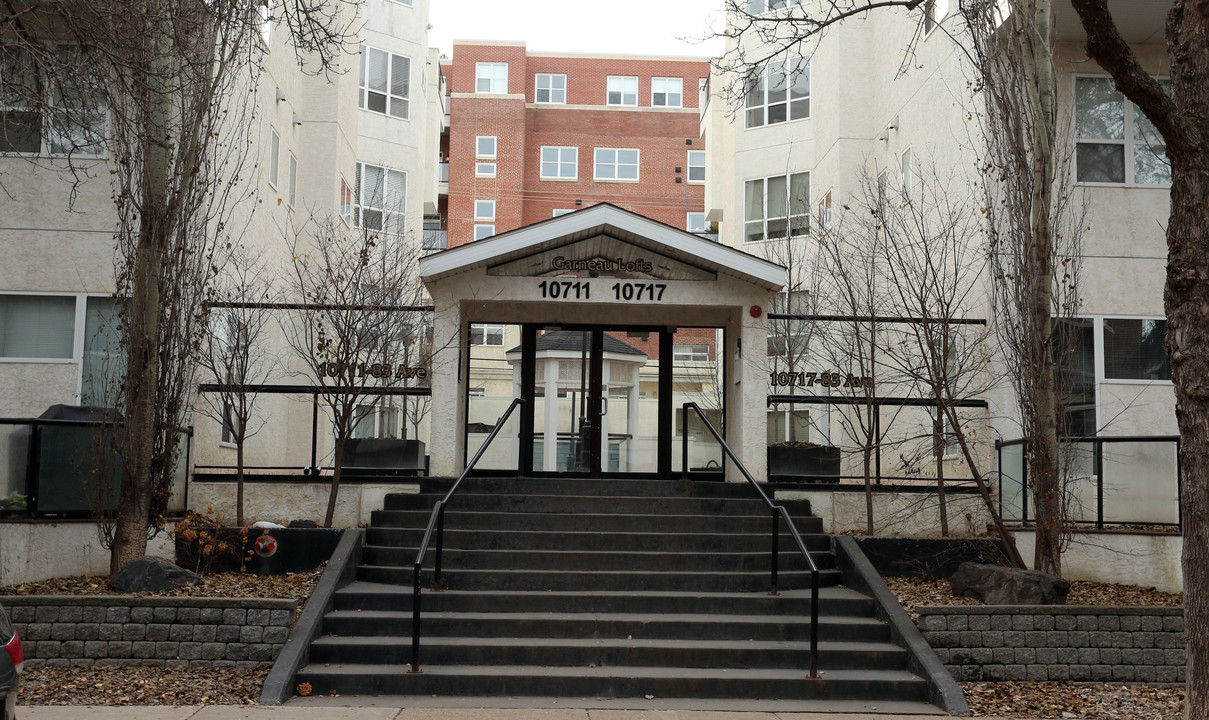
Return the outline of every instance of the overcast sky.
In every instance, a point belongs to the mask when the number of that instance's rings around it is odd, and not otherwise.
[[[604,4],[569,0],[431,0],[429,44],[447,55],[451,55],[453,40],[497,40],[524,41],[530,51],[694,56],[702,58],[722,53],[722,43],[717,37],[701,43],[711,30],[721,28],[721,0],[615,0]]]

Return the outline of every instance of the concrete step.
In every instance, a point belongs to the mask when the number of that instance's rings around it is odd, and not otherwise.
[[[444,535],[445,548],[497,550],[538,549],[640,551],[769,552],[771,528],[770,521],[766,521],[762,532],[718,534],[714,533],[569,531],[553,532],[519,530],[469,529],[455,529],[447,525]],[[367,530],[366,541],[368,546],[416,548],[422,540],[425,528],[398,528],[372,527]],[[830,551],[830,537],[820,533],[802,533],[803,539],[809,550]],[[791,536],[782,522],[778,541],[782,550],[792,547]],[[795,520],[800,532],[802,523]],[[453,517],[452,512],[447,518],[447,524]]]
[[[618,571],[597,572],[593,571],[485,569],[466,569],[446,566],[442,574],[442,581],[446,588],[461,590],[588,590],[604,591],[615,590],[648,591],[670,590],[688,592],[757,592],[770,590],[769,572]],[[357,579],[368,581],[411,586],[413,568],[361,565],[357,571]],[[798,589],[810,587],[810,573],[802,571],[783,571],[778,574],[779,588]],[[820,587],[840,584],[840,572],[828,568],[819,572]],[[426,570],[431,577],[431,566],[426,564]]]
[[[651,667],[549,667],[535,666],[425,665],[420,673],[408,673],[408,665],[309,664],[298,673],[296,681],[310,683],[314,694],[476,695],[618,697],[738,698],[817,699],[860,698],[866,700],[925,700],[927,688],[925,681],[904,670],[832,670],[817,679],[809,679],[802,669],[669,668]]]
[[[808,669],[810,665],[810,646],[808,641],[705,640],[693,639],[686,640],[606,638],[431,637],[422,642],[421,665],[453,665],[463,663],[478,665],[524,665],[582,667],[614,667],[751,668]],[[328,637],[319,638],[311,647],[310,662],[331,664],[352,663],[401,665],[411,662],[411,638],[374,636]],[[906,669],[906,651],[890,643],[820,642],[818,667],[823,670],[867,668],[881,670]]]
[[[421,604],[425,612],[491,612],[634,613],[660,614],[664,613],[769,615],[775,617],[788,615],[810,616],[810,594],[808,590],[785,591],[773,597],[766,592],[726,593],[643,592],[625,591],[600,592],[539,591],[456,591],[429,592],[425,590]],[[408,612],[412,609],[412,587],[357,581],[337,591],[334,600],[334,610],[378,610]],[[819,595],[821,615],[869,616],[873,611],[873,601],[867,596],[844,587],[822,587]]]
[[[576,514],[634,514],[655,512],[672,515],[732,515],[769,517],[769,510],[760,498],[632,496],[517,494],[470,493],[462,491],[452,499],[447,511],[472,512],[477,511]],[[434,494],[394,494],[386,495],[384,511],[412,510],[430,510],[441,496]],[[781,502],[792,515],[809,515],[809,502],[796,500]]]
[[[470,511],[451,509],[445,513],[445,531],[488,529],[498,531],[512,530],[550,532],[655,532],[712,534],[753,533],[771,534],[771,516],[763,510],[748,516],[710,515],[706,514],[673,515],[648,512],[629,514],[549,513]],[[371,525],[375,528],[426,528],[432,510],[385,511],[380,510],[371,513]],[[794,517],[794,522],[800,534],[817,534],[822,532],[822,519]]]
[[[585,639],[608,638],[686,640],[708,638],[715,640],[808,641],[810,634],[810,616],[756,616],[719,614],[569,613],[492,612],[480,613],[424,612],[422,616],[422,638],[471,636],[480,637],[574,638]],[[335,610],[324,617],[324,634],[339,636],[391,635],[411,638],[411,612]],[[881,643],[890,641],[889,625],[874,618],[824,615],[819,618],[819,641]]]
[[[595,551],[548,550],[468,550],[446,547],[442,553],[444,569],[481,569],[490,570],[505,568],[512,570],[573,571],[591,567],[594,572],[655,572],[660,571],[683,572],[768,572],[771,564],[770,552],[730,552],[723,550],[713,552]],[[413,567],[418,549],[366,546],[363,550],[363,564],[371,566]],[[792,552],[783,548],[778,553],[778,566],[781,571],[809,570],[807,561],[796,548]],[[810,554],[819,570],[834,567],[834,556],[828,551],[815,551]],[[435,558],[435,547],[426,558],[426,568],[431,568]],[[602,533],[602,541],[608,537]]]
[[[621,478],[599,479],[552,477],[545,478],[489,477],[467,477],[458,492],[525,495],[534,494],[571,496],[576,495],[606,495],[670,497],[725,497],[747,499],[758,497],[755,491],[748,483],[702,481],[656,480]],[[454,478],[425,478],[420,481],[420,492],[445,495],[452,486]],[[764,490],[771,498],[772,488],[765,485]]]

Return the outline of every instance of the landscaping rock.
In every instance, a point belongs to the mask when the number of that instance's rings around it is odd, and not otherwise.
[[[988,605],[1054,605],[1065,604],[1070,585],[1069,581],[1038,571],[964,562],[950,578],[950,584],[954,593],[980,601]]]
[[[188,584],[197,584],[200,580],[198,575],[166,560],[149,556],[142,556],[130,562],[111,578],[109,584],[111,588],[120,592],[132,592],[172,590]]]

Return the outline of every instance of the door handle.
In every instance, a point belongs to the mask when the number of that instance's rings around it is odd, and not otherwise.
[[[600,416],[606,416],[608,413],[608,397],[601,397],[601,409]]]

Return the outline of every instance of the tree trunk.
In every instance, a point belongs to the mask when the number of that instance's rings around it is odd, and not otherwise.
[[[159,369],[159,328],[161,313],[161,258],[171,230],[166,219],[168,199],[171,96],[168,92],[166,58],[170,53],[171,37],[156,26],[157,12],[151,12],[148,30],[150,72],[143,78],[149,94],[140,203],[141,211],[128,312],[128,352],[125,385],[125,413],[124,472],[111,550],[110,574],[114,574],[131,560],[146,553],[147,531],[153,487],[152,466],[156,429],[155,408]]]
[[[869,536],[874,535],[874,511],[871,472],[871,461],[872,449],[871,444],[867,443],[863,451],[863,470],[865,490],[866,516],[867,524],[866,531]]]
[[[242,528],[245,524],[244,515],[245,473],[244,464],[244,446],[245,440],[241,435],[237,440],[237,486],[236,513],[237,525]]]
[[[345,451],[345,440],[341,439],[337,439],[336,446],[334,450],[334,468],[323,527],[328,528],[332,527],[333,520],[341,478]]]
[[[945,443],[943,428],[944,428],[944,413],[941,394],[936,392],[937,407],[934,423],[933,447],[936,472],[939,512],[942,537],[949,537],[949,530],[945,489],[944,466],[943,458]]]

